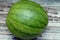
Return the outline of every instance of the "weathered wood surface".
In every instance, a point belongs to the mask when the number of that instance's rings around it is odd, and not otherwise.
[[[37,40],[60,40],[60,5],[45,5],[47,4],[41,6],[45,7],[46,10],[48,14],[49,18],[49,22],[47,28],[43,34],[42,33],[42,37],[38,37]],[[6,17],[10,8],[12,5],[13,4],[7,3],[0,3],[0,40],[14,40],[12,38],[15,36],[11,35],[13,34],[9,32],[8,27],[7,29],[5,22],[6,24],[5,19],[6,21]]]

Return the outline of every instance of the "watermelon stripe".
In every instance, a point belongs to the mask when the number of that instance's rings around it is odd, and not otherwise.
[[[43,9],[42,5],[41,7],[39,3],[38,5],[35,1],[34,4],[32,1],[29,3],[30,2],[26,3],[36,7],[40,8],[41,13],[43,13],[41,12],[45,13],[43,14],[44,15],[40,14],[43,16],[45,15],[47,18],[46,14],[47,16],[47,12]],[[32,3],[31,4],[31,2],[32,2]]]
[[[37,15],[40,15],[40,17],[39,18],[41,18],[41,21],[45,23],[48,21],[48,18],[43,17],[45,16],[43,13],[39,8],[34,8],[35,6],[33,6],[33,8],[26,7],[26,9],[30,10],[32,13],[34,9],[34,12],[36,12]],[[16,11],[18,11],[20,9],[20,10],[23,9],[24,10],[25,8],[24,8],[25,6],[24,7],[23,6],[22,7],[18,7],[16,10],[14,9],[13,10],[15,10],[15,13],[13,15],[15,14],[15,15],[18,15],[16,14]],[[10,11],[10,13],[12,15],[12,11]],[[20,11],[18,12],[17,13],[19,13]],[[18,8],[20,8],[18,9]],[[37,13],[38,12],[38,13]],[[19,14],[18,14],[19,15]],[[45,20],[45,21],[44,21]]]
[[[11,27],[11,28],[14,28],[14,29],[10,29],[11,32],[14,34],[14,35],[19,36],[20,38],[28,38],[28,39],[33,37],[36,36],[36,34],[28,34],[28,33],[25,33],[20,31],[21,30],[15,29],[13,25],[10,24],[10,27],[9,28]],[[12,30],[18,30],[18,31],[12,32]],[[18,34],[21,33],[21,34]],[[18,33],[18,32],[20,32]],[[11,26],[12,26],[12,27]],[[20,37],[21,36],[21,37]]]
[[[27,3],[26,2],[19,2],[19,6],[21,4],[21,5],[24,4],[24,5],[26,4],[31,6],[34,7],[34,9],[37,9],[36,11],[39,9],[39,11],[43,17],[44,16],[45,19],[47,19],[47,15],[46,15],[47,14],[46,11],[43,9],[43,7],[40,6],[39,4],[36,4],[36,3],[31,1],[31,2],[27,2]],[[30,7],[26,7],[26,8],[29,8],[31,9]],[[18,3],[16,4],[17,5]],[[33,3],[33,4],[32,4]],[[25,7],[25,6],[24,6]],[[40,8],[40,9],[39,8]],[[43,13],[43,14],[42,14]]]
[[[40,26],[42,27],[39,26],[29,25],[23,22],[17,21],[17,19],[15,19],[10,16],[8,17],[15,21],[22,24],[33,28],[37,28],[40,29],[40,28],[44,29],[45,27]],[[45,24],[39,20],[37,21],[40,22],[42,24],[47,25]],[[36,19],[35,18],[35,20],[36,20]],[[34,26],[35,27],[33,27],[33,26]]]
[[[39,20],[43,23],[45,24],[47,22],[44,23],[44,20],[46,20],[45,18],[42,22],[42,20]],[[19,15],[16,14],[14,15],[19,17]],[[31,19],[33,19],[32,17]],[[12,16],[13,16],[13,15],[12,14]]]
[[[16,29],[14,25],[13,26],[11,22],[10,24],[9,20],[6,22],[9,22],[9,23],[6,25],[10,27],[8,27],[12,33],[17,36],[21,36],[22,38],[26,38],[25,37],[29,39],[30,38],[35,37],[39,34],[31,34],[23,32],[20,30]],[[12,30],[16,30],[14,31],[12,32]],[[19,34],[20,33],[22,34]]]
[[[39,14],[43,16],[44,16],[45,19],[46,21],[47,17],[45,18],[46,14],[45,16],[44,13],[40,10],[42,9],[39,9],[39,8],[32,5],[27,4],[28,6],[27,7],[23,6],[20,5],[20,7],[17,6],[17,9],[21,8],[19,9],[23,8],[24,10],[24,8],[32,10],[30,9],[32,9],[38,12],[39,12]],[[13,6],[11,10],[15,8],[15,6]],[[33,6],[33,8],[28,7],[29,6]],[[43,15],[41,14],[43,13]]]
[[[28,33],[30,33],[30,34],[39,34],[41,32],[42,33],[43,32],[43,29],[39,29],[39,28],[31,28],[31,27],[25,25],[23,26],[24,25],[16,22],[16,21],[11,21],[11,19],[8,19],[10,22],[12,22],[13,25],[17,25],[15,26],[17,29],[21,29],[22,30],[23,29],[24,32],[26,32],[27,31]],[[16,23],[17,23],[17,24]],[[19,24],[19,25],[18,24]],[[21,27],[20,27],[21,26]],[[19,27],[19,28],[18,27]],[[22,28],[22,29],[21,28]],[[29,30],[29,31],[28,30]],[[35,30],[35,31],[34,31]]]

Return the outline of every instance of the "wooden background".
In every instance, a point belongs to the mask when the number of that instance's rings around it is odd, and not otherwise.
[[[40,0],[31,0],[34,1],[40,4],[44,7],[48,14],[49,20],[49,22],[47,28],[43,34],[42,33],[42,37],[37,37],[37,40],[60,40],[60,5],[59,0],[55,1],[56,0],[51,1],[53,0],[50,1],[46,0],[47,1],[42,0],[44,1]],[[6,17],[7,15],[9,10],[13,3],[17,2],[19,0],[0,0],[0,40],[17,40],[19,39],[15,39],[14,36],[13,34],[12,36],[12,32],[11,34],[7,28],[6,23],[5,25],[6,21],[5,23]]]

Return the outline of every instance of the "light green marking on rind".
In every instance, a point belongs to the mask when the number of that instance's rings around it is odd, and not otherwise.
[[[28,18],[28,21],[30,19],[31,21],[32,19],[36,19],[39,20],[45,24],[46,24],[47,21],[47,19],[44,18],[44,16],[42,16],[41,14],[39,14],[33,10],[31,11],[30,9],[25,9],[23,8],[23,9],[21,8],[19,11],[17,11],[17,14],[16,11],[13,13],[12,10],[9,15],[14,16],[12,18],[16,17],[17,18],[17,20],[21,21],[20,20],[25,20],[26,19],[27,22],[27,19],[26,18]],[[26,13],[28,10],[30,13]],[[31,16],[31,17],[28,17],[28,16]],[[25,18],[23,18],[24,16]],[[22,12],[22,11],[24,11]],[[27,16],[27,15],[29,15]],[[21,19],[19,20],[19,19]],[[25,11],[24,10],[25,10]],[[24,14],[25,14],[25,15]]]
[[[11,25],[6,24],[10,27],[8,27],[11,32],[17,37],[24,39],[31,39],[35,37],[36,35],[37,34],[33,35],[35,34],[29,34],[19,31],[21,30],[16,29]],[[11,31],[14,30],[16,31]],[[11,26],[12,26],[12,27],[11,28]]]
[[[37,14],[39,14],[42,15],[42,19],[41,19],[42,21],[47,22],[48,19],[46,19],[47,18],[47,14],[46,13],[43,13],[45,11],[41,10],[41,8],[39,9],[39,7],[36,7],[32,5],[29,5],[29,4],[19,4],[17,3],[16,5],[18,4],[18,5],[20,5],[20,6],[15,6],[15,5],[11,8],[11,11],[9,12],[11,14],[11,12],[13,13],[12,10],[15,12],[14,14],[16,13],[17,10],[18,13],[20,12],[18,10],[20,10],[20,9],[27,9],[28,10],[34,11],[37,12]],[[16,10],[15,10],[16,7]],[[45,18],[46,15],[46,18]],[[33,7],[31,8],[31,7]],[[24,6],[25,5],[25,6]],[[43,12],[42,11],[43,11]],[[43,19],[43,20],[42,19]],[[44,20],[45,20],[45,21]]]
[[[38,34],[44,30],[41,28],[33,28],[22,24],[17,22],[18,21],[16,21],[9,19],[12,23],[14,26],[15,24],[15,28],[19,29],[24,32],[31,34]]]
[[[29,27],[35,28],[39,28],[44,29],[46,25],[47,24],[45,24],[38,20],[34,19],[27,20],[18,18],[18,21],[16,17],[16,19],[10,16],[8,17],[15,21],[24,25],[31,26]],[[20,20],[21,20],[21,21],[20,22]],[[32,22],[32,20],[33,20],[33,21]],[[25,21],[25,22],[24,23],[24,21]],[[44,27],[44,25],[45,25],[45,26]]]
[[[29,2],[25,1],[20,1],[22,2],[17,2],[15,5],[19,4],[17,5],[24,4],[24,5],[27,4],[32,6],[30,7],[35,6],[37,8],[39,8],[41,13],[44,13],[42,14],[44,17],[44,14],[46,18],[48,16],[46,15],[47,13],[41,5],[37,3],[32,1],[27,1]]]
[[[9,29],[14,35],[16,35],[17,37],[23,38],[23,39],[31,39],[37,37],[39,34],[29,34],[27,33],[26,32],[24,33],[24,32],[16,28],[15,28],[15,25],[14,28],[13,27],[12,23],[9,20],[6,21],[8,23],[7,25]],[[12,31],[12,30],[15,30],[15,31]],[[9,22],[9,23],[8,22]],[[20,34],[19,33],[20,33]]]

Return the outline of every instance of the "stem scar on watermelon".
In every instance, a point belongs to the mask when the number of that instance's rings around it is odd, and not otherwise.
[[[41,5],[35,2],[27,0],[23,0],[19,1],[15,3],[14,2],[14,6],[13,4],[9,11],[6,19],[6,24],[11,33],[17,37],[25,40],[28,40],[36,38],[40,35],[41,35],[43,31],[44,31],[47,26],[48,22],[48,17],[47,13]]]

